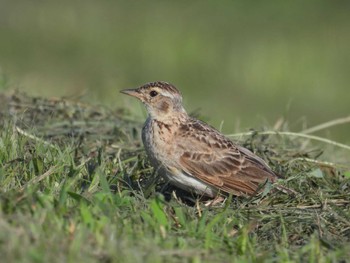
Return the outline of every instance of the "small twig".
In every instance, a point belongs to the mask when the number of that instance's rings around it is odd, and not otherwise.
[[[288,195],[295,196],[301,196],[301,194],[294,190],[285,186],[279,184],[275,184],[274,187],[278,190]]]
[[[288,162],[303,161],[318,164],[324,166],[335,168],[344,168],[349,169],[350,167],[350,166],[344,165],[345,164],[333,163],[324,161],[320,161],[313,159],[300,157],[291,160]]]
[[[337,119],[326,122],[315,126],[301,131],[301,133],[306,134],[314,133],[314,132],[318,131],[334,126],[343,124],[348,123],[350,122],[350,116],[343,118],[341,118]]]
[[[231,137],[235,137],[250,136],[255,134],[262,135],[274,135],[291,136],[300,137],[315,140],[323,142],[342,148],[349,150],[350,150],[350,146],[343,144],[327,139],[317,136],[299,133],[289,132],[266,131],[265,131],[261,132],[248,132],[244,133],[230,134],[226,136]]]
[[[23,130],[17,126],[15,126],[16,131],[20,134],[26,137],[35,141],[43,144],[52,148],[56,150],[59,150],[58,147],[42,139],[37,137],[34,135],[27,132]]]
[[[198,217],[201,218],[202,216],[201,208],[200,207],[199,203],[199,199],[197,199],[195,205],[198,213]]]
[[[47,177],[51,175],[56,171],[57,165],[55,166],[50,167],[50,169],[46,171],[46,172],[39,176],[35,177],[22,186],[19,190],[20,191],[22,191],[27,187],[32,184],[35,184],[41,181]]]
[[[125,168],[124,170],[123,162],[125,162],[121,160],[121,154],[122,150],[123,149],[119,148],[117,153],[116,156],[117,161],[121,172],[124,172]]]
[[[341,199],[336,199],[332,200],[327,200],[327,203],[330,203],[337,206],[341,206],[349,204],[350,202],[349,200]],[[295,208],[302,209],[319,208],[321,208],[326,204],[324,203],[320,203],[322,204],[305,205],[300,205]]]

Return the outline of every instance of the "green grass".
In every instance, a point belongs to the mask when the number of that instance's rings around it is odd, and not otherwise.
[[[275,189],[269,189],[264,195],[249,199],[230,197],[223,206],[206,207],[200,202],[191,203],[181,191],[176,192],[178,198],[173,197],[172,188],[164,187],[164,182],[148,183],[154,174],[148,163],[139,138],[141,124],[132,120],[133,116],[122,110],[113,110],[61,99],[32,98],[21,94],[0,97],[4,109],[0,113],[1,130],[0,135],[0,250],[2,262],[347,262],[350,255],[350,170],[348,162],[349,151],[326,143],[318,144],[309,139],[289,136],[249,134],[239,142],[256,152],[270,163],[276,171],[284,177],[278,183],[296,191],[297,195],[289,195]],[[282,125],[281,131],[286,131],[286,125]]]

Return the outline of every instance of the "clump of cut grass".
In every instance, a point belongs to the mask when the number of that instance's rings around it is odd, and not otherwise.
[[[0,96],[2,104],[0,115],[1,130],[0,135],[0,249],[3,262],[60,262],[64,261],[107,262],[225,262],[230,261],[253,262],[273,261],[280,262],[306,261],[313,262],[345,262],[349,256],[350,246],[350,169],[348,165],[348,150],[331,143],[315,144],[311,137],[285,134],[289,132],[285,127],[278,132],[257,131],[239,135],[241,144],[255,152],[270,163],[273,168],[281,177],[278,184],[293,190],[297,194],[286,194],[270,186],[262,195],[252,198],[241,198],[231,197],[221,206],[206,207],[195,197],[166,185],[162,180],[152,180],[155,175],[146,158],[140,139],[141,124],[135,121],[124,110],[112,110],[71,100],[34,98],[18,93]]]

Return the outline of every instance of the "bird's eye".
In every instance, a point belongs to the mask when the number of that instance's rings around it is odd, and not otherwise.
[[[153,91],[149,91],[151,92],[149,93],[151,97],[154,97],[158,95],[158,92],[154,90],[151,90]]]

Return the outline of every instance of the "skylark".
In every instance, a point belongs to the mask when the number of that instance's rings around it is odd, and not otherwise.
[[[159,81],[146,84],[136,89],[128,89],[120,92],[137,98],[143,102],[147,109],[149,115],[142,130],[142,139],[147,154],[153,167],[172,184],[186,191],[193,191],[198,194],[214,198],[221,194],[232,194],[238,196],[253,196],[261,189],[261,185],[268,181],[275,182],[278,177],[262,159],[247,149],[235,144],[221,133],[207,124],[188,115],[183,107],[181,93],[171,84]]]

